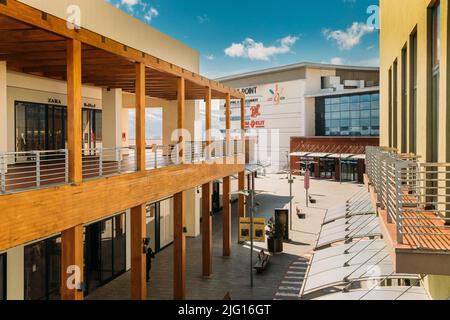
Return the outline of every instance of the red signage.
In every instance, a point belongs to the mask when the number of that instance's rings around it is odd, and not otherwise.
[[[251,109],[251,116],[252,118],[256,118],[261,115],[260,110],[261,106],[259,104],[255,106],[252,106]]]
[[[245,121],[245,127],[248,128],[254,129],[257,128],[265,128],[265,121],[257,121],[253,120],[251,121]]]
[[[304,180],[304,186],[305,190],[309,190],[310,188],[310,171],[308,170],[306,170]]]

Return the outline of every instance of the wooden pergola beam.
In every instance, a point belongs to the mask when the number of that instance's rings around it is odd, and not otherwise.
[[[215,81],[210,80],[196,73],[192,72],[144,52],[129,47],[123,44],[94,32],[80,27],[74,28],[67,28],[67,22],[63,19],[45,13],[46,19],[43,20],[44,12],[15,0],[8,0],[7,5],[0,4],[0,14],[25,23],[28,25],[50,32],[55,38],[60,37],[76,40],[93,47],[109,52],[127,59],[132,62],[144,63],[147,67],[182,78],[201,86],[205,87],[209,86],[214,90],[225,94],[229,94],[234,98],[242,98],[243,94],[237,90],[225,86]],[[39,35],[34,34],[28,30],[26,31],[31,34],[27,35],[30,40],[41,39]]]

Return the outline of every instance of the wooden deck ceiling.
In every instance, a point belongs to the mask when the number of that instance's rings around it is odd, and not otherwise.
[[[66,81],[66,39],[79,39],[82,43],[82,84],[106,88],[120,88],[129,93],[135,93],[136,62],[143,62],[146,66],[146,96],[168,100],[177,100],[177,79],[183,77],[186,81],[186,100],[205,99],[205,87],[211,87],[212,99],[225,99],[229,93],[232,99],[240,99],[244,97],[240,92],[177,66],[109,39],[85,29],[73,30],[67,28],[66,21],[46,14],[14,0],[9,0],[6,5],[0,3],[0,60],[7,61],[8,70],[59,80]]]

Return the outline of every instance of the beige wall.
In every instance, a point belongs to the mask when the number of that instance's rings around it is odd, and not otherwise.
[[[81,26],[87,29],[122,43],[130,47],[140,50],[164,60],[168,61],[193,72],[199,73],[199,54],[193,49],[172,38],[165,34],[118,9],[104,0],[59,0],[55,1],[43,0],[19,0],[21,2],[63,19],[68,19],[67,8],[71,5],[78,5],[81,10]]]
[[[399,0],[395,1],[380,0],[381,7],[380,16],[381,21],[380,42],[381,53],[380,60],[381,122],[381,144],[386,147],[389,143],[388,111],[389,101],[388,87],[389,71],[394,62],[398,58],[398,93],[397,98],[398,104],[398,124],[397,137],[399,150],[401,146],[401,134],[407,129],[400,126],[402,98],[401,91],[401,61],[401,49],[406,45],[409,53],[410,45],[409,37],[417,27],[418,47],[418,72],[417,103],[418,107],[417,122],[417,153],[425,160],[427,152],[427,109],[430,105],[428,91],[428,84],[427,80],[428,70],[427,64],[428,60],[428,45],[427,7],[434,2],[427,0]],[[440,138],[442,142],[448,140],[447,117],[447,96],[448,84],[446,79],[447,75],[447,0],[441,0],[441,55],[440,78],[441,84],[439,114]],[[439,160],[445,162],[450,150],[446,150],[446,143],[440,143]],[[407,79],[407,87],[409,87],[409,79]],[[409,100],[405,103],[409,104]]]
[[[402,49],[406,46],[410,53],[410,36],[417,27],[418,50],[417,75],[418,79],[417,94],[417,152],[426,162],[427,150],[427,108],[431,106],[428,93],[428,60],[429,54],[428,47],[428,8],[435,2],[428,0],[380,0],[380,17],[381,21],[380,42],[380,56],[381,132],[381,146],[389,146],[389,79],[389,70],[397,58],[398,62],[398,94],[396,98],[398,107],[398,129],[396,133],[399,148],[401,148],[402,135],[407,133],[408,127],[401,128],[401,107],[402,103],[401,86],[402,63],[401,56]],[[450,150],[446,147],[450,137],[448,132],[450,128],[447,124],[448,114],[448,107],[447,94],[448,90],[447,71],[448,67],[447,58],[447,38],[448,0],[441,0],[441,53],[440,76],[439,133],[440,140],[439,149],[439,162],[448,162]],[[424,282],[431,297],[435,299],[447,299],[450,295],[450,277],[438,276],[428,276]],[[408,77],[407,82],[408,89],[410,84]],[[409,66],[409,53],[407,64]],[[409,106],[409,94],[407,102]],[[408,122],[410,116],[408,112]]]

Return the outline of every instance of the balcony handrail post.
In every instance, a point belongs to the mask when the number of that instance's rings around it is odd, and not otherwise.
[[[69,162],[68,149],[64,149],[63,152],[64,150],[65,166],[65,183],[69,183]]]
[[[35,151],[36,161],[36,186],[39,187],[41,186],[41,162],[40,151]]]
[[[396,219],[397,239],[397,243],[403,244],[403,217],[402,212],[403,212],[402,189],[402,170],[407,168],[406,162],[401,160],[395,160],[395,175],[396,185],[395,189],[396,193]]]
[[[122,170],[122,162],[121,164],[122,160],[120,154],[121,154],[121,150],[122,149],[118,148],[116,150],[116,155],[118,166],[118,174],[121,174]]]
[[[0,175],[1,193],[4,194],[6,193],[6,176],[7,168],[6,157],[4,153],[0,153]]]
[[[157,152],[157,145],[154,145],[153,148],[152,153],[153,151],[154,157],[154,169],[157,169],[158,167]]]
[[[103,155],[104,149],[102,148],[100,149],[99,150],[99,177],[102,177],[103,175]]]

